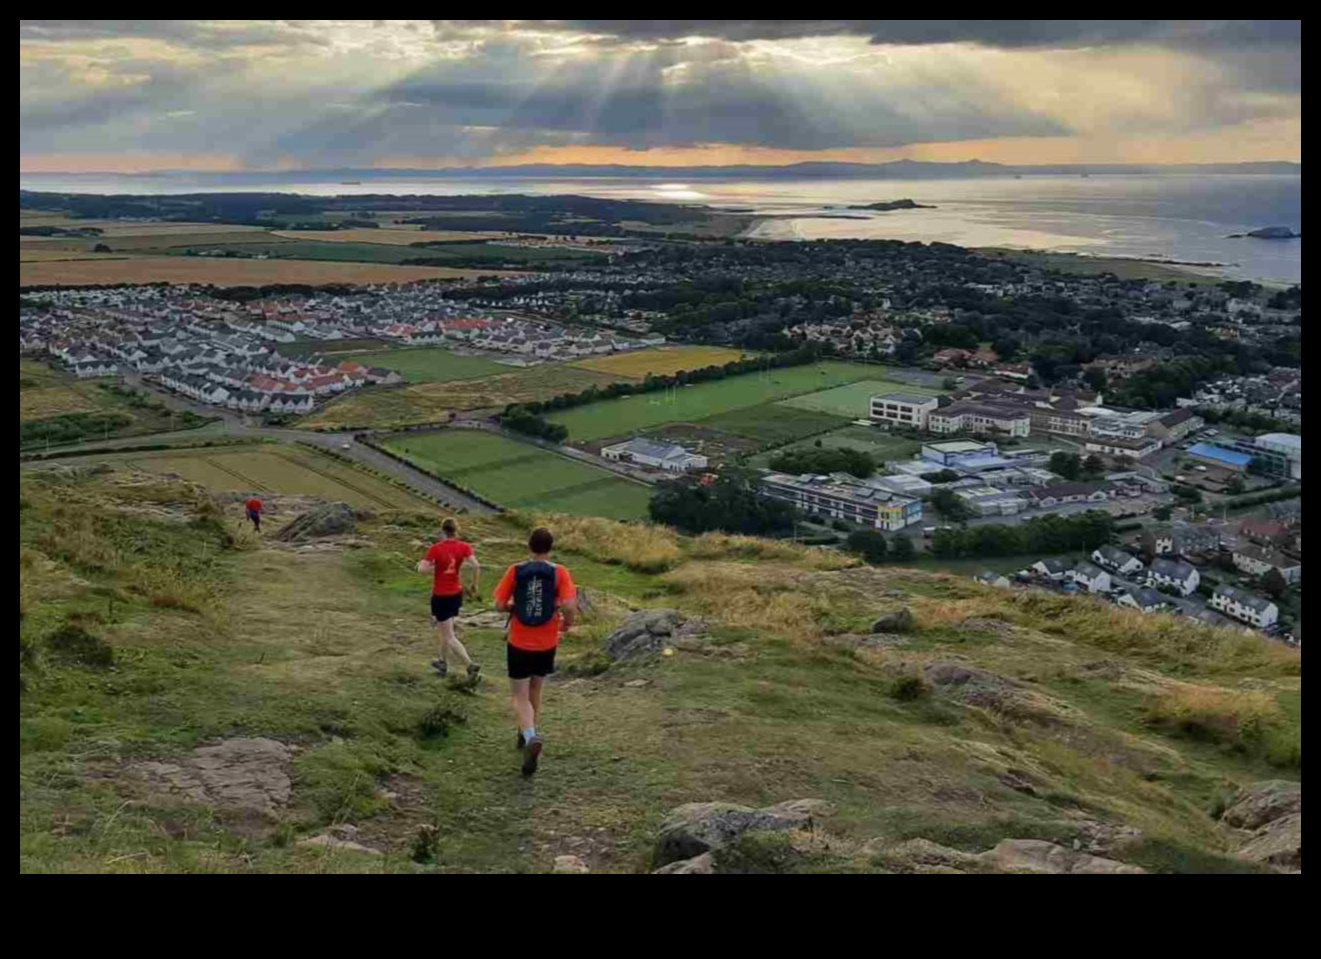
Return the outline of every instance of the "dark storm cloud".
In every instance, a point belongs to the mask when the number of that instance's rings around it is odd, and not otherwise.
[[[908,45],[967,42],[1002,48],[1077,47],[1148,43],[1165,46],[1227,48],[1243,45],[1301,45],[1301,20],[913,20],[553,20],[521,21],[521,25],[535,25],[544,29],[574,30],[635,39],[669,39],[688,36],[710,36],[736,41],[851,35],[868,37],[878,44]],[[440,21],[451,25],[465,21]]]

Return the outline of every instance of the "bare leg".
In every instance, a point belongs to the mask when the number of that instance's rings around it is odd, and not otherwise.
[[[440,658],[448,662],[452,658],[457,659],[460,664],[465,667],[471,667],[473,662],[465,647],[457,638],[455,632],[454,620],[449,620],[443,623],[439,623],[437,627],[440,633],[441,647]]]
[[[531,726],[535,726],[541,711],[541,706],[542,694],[544,687],[545,679],[540,677],[533,677],[529,683],[528,696],[529,702],[532,712],[532,721]]]
[[[535,727],[536,712],[530,700],[530,690],[532,683],[527,680],[511,680],[511,703],[520,732]]]

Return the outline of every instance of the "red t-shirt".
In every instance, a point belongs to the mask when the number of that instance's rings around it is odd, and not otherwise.
[[[512,646],[528,652],[546,652],[558,648],[562,637],[563,621],[561,613],[557,611],[553,620],[541,626],[531,627],[524,625],[515,617],[511,618],[509,640]],[[562,566],[556,566],[557,575],[556,604],[558,608],[577,599],[576,587],[568,570]],[[497,587],[494,597],[498,605],[512,601],[515,591],[517,566],[512,566]]]
[[[261,501],[257,499],[252,499],[247,502],[246,507],[248,512],[260,514],[263,510],[263,505]]]
[[[426,555],[425,560],[435,564],[435,576],[434,595],[440,597],[451,597],[462,594],[463,589],[459,573],[464,562],[475,555],[472,546],[459,540],[445,540],[434,545]]]

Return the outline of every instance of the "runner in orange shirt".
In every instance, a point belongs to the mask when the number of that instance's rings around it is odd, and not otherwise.
[[[471,594],[475,600],[480,597],[481,566],[476,557],[473,547],[459,538],[458,523],[453,519],[446,519],[442,525],[443,540],[432,546],[418,566],[418,571],[425,575],[435,575],[431,601],[431,611],[433,623],[439,632],[441,640],[439,658],[431,664],[441,678],[448,676],[450,658],[455,659],[467,669],[469,680],[475,683],[480,677],[480,666],[476,665],[455,633],[455,623],[461,611],[465,594],[460,573],[465,566],[470,566],[474,572]]]
[[[512,705],[519,729],[518,746],[524,757],[522,771],[525,776],[535,775],[545,743],[536,729],[541,710],[542,695],[546,679],[554,673],[557,650],[564,635],[572,629],[577,617],[577,592],[570,571],[549,561],[555,539],[548,529],[536,529],[529,540],[530,560],[510,568],[496,589],[495,598],[497,610],[511,613],[507,652],[508,672],[511,683]]]

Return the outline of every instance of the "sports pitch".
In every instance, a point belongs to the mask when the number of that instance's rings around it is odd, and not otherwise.
[[[553,512],[618,519],[634,519],[646,516],[651,494],[650,488],[597,468],[533,446],[481,431],[453,430],[419,436],[394,436],[386,446],[443,479],[475,492],[490,501],[507,508],[532,508]]]
[[[572,440],[581,442],[623,435],[671,423],[696,423],[723,413],[755,407],[796,396],[828,390],[866,378],[871,371],[864,366],[830,362],[810,366],[771,370],[765,373],[753,373],[661,392],[605,401],[551,415],[549,419],[568,428]]]
[[[917,396],[936,397],[941,395],[938,391],[912,386],[904,383],[873,378],[832,389],[784,400],[781,405],[796,409],[825,413],[853,420],[870,418],[871,399],[875,396],[893,393],[903,393]]]

